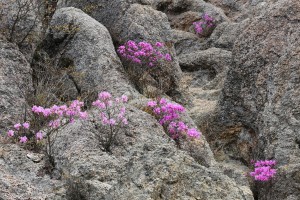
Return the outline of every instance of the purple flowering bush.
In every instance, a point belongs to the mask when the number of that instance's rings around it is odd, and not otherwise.
[[[138,87],[138,89],[146,95],[154,97],[158,96],[160,94],[170,90],[170,87],[174,86],[174,83],[172,86],[172,77],[170,76],[172,73],[172,58],[167,47],[164,43],[158,42],[152,43],[143,41],[141,42],[136,42],[130,40],[123,45],[119,46],[117,52],[126,63],[128,74]],[[151,85],[159,90],[155,90],[155,95],[150,93],[154,91],[149,91],[148,86]]]
[[[111,150],[111,146],[117,142],[117,137],[120,132],[125,128],[128,123],[126,116],[126,107],[123,105],[128,102],[128,97],[124,95],[120,97],[114,98],[112,96],[109,92],[104,91],[104,92],[99,93],[97,100],[91,104],[96,107],[99,112],[98,115],[99,120],[94,120],[92,121],[96,130],[94,134],[98,140],[101,146],[105,151],[110,152]]]
[[[27,122],[21,124],[19,123],[15,124],[13,129],[8,130],[7,135],[10,138],[15,141],[17,140],[21,143],[26,143],[30,142],[36,144],[45,145],[45,154],[47,157],[50,165],[54,168],[55,162],[54,164],[53,150],[52,148],[55,141],[56,135],[59,129],[64,126],[75,121],[75,119],[87,119],[87,112],[82,111],[83,103],[75,99],[69,106],[65,105],[59,106],[55,105],[49,108],[45,108],[41,106],[33,106],[31,110],[31,123]]]
[[[117,50],[120,55],[124,58],[131,62],[143,65],[143,67],[151,68],[156,66],[165,61],[172,61],[171,55],[168,53],[164,54],[162,51],[164,44],[160,42],[156,42],[154,46],[150,43],[146,42],[141,42],[137,43],[133,41],[130,40],[123,45],[119,46],[118,50]]]
[[[181,120],[181,116],[180,115],[185,112],[185,108],[181,105],[176,103],[167,102],[167,100],[163,98],[162,98],[155,101],[149,101],[147,104],[148,109],[150,109],[151,113],[155,116],[158,121],[165,129],[167,133],[176,143],[179,148],[180,146],[181,140],[185,138],[192,139],[196,139],[200,137],[201,136],[201,132],[200,132],[195,128],[190,128]]]
[[[276,173],[276,169],[274,169],[275,164],[276,166],[276,161],[274,160],[262,160],[260,161],[256,161],[254,164],[254,171],[252,172],[250,172],[250,176],[254,178],[254,180],[258,181],[265,182],[269,181],[275,177]]]
[[[207,14],[204,13],[202,16],[202,20],[194,22],[193,25],[194,25],[194,29],[197,35],[201,37],[208,37],[212,32],[216,26],[216,24],[215,19]]]

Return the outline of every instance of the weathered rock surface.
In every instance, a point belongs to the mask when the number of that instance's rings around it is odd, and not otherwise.
[[[26,97],[27,94],[32,91],[32,71],[29,64],[26,60],[24,55],[20,52],[17,46],[9,42],[0,35],[0,114],[0,130],[4,131],[10,126],[18,120],[23,119],[24,115],[24,110],[27,106]]]
[[[269,8],[278,0],[208,0],[208,3],[212,4],[217,7],[221,8],[229,19],[235,22],[241,22],[246,19],[256,17],[262,14]]]
[[[6,200],[27,199],[39,200],[42,199],[65,199],[65,191],[62,182],[57,180],[53,180],[48,176],[39,176],[39,171],[41,171],[45,164],[43,160],[42,162],[36,163],[29,159],[26,155],[28,152],[19,146],[15,144],[1,144],[0,149],[0,199]]]
[[[120,60],[116,53],[109,33],[105,27],[95,20],[80,10],[75,8],[63,8],[56,11],[50,24],[50,28],[45,41],[41,46],[41,50],[37,53],[41,56],[44,56],[43,52],[46,52],[49,58],[55,60],[57,70],[63,72],[61,76],[69,77],[69,85],[64,79],[64,91],[69,91],[69,97],[86,96],[90,99],[94,98],[95,93],[104,90],[117,92],[119,94],[125,94],[132,95],[136,92],[129,86],[129,82],[126,76]],[[65,69],[67,68],[72,69],[70,73]]]
[[[210,37],[207,42],[209,46],[214,47],[225,49],[231,51],[235,42],[239,37],[242,32],[248,24],[249,22],[249,20],[245,20],[239,23],[234,23],[224,22],[218,25]]]
[[[150,5],[154,7],[156,9],[164,12],[170,17],[170,21],[172,21],[173,17],[177,15],[183,14],[185,13],[186,14],[190,11],[199,13],[199,17],[200,16],[204,13],[214,16],[216,20],[220,22],[227,21],[228,19],[226,15],[224,14],[223,10],[213,5],[202,0],[170,0],[172,1],[166,0],[150,0],[148,4],[150,3]]]
[[[2,0],[0,4],[1,13],[0,14],[0,32],[6,36],[7,40],[18,45],[21,51],[25,56],[29,63],[37,46],[40,41],[42,29],[42,25],[43,15],[42,17],[43,2],[36,0],[19,0],[15,1],[7,0]]]
[[[130,122],[126,133],[124,132],[119,135],[119,145],[114,145],[112,149],[112,155],[101,151],[96,140],[92,136],[93,129],[91,125],[85,122],[78,122],[71,124],[61,131],[55,143],[57,166],[63,173],[63,177],[67,177],[72,180],[82,180],[78,187],[78,191],[88,199],[200,199],[253,199],[251,192],[247,187],[240,187],[235,184],[233,180],[224,175],[218,170],[211,168],[207,168],[198,164],[189,156],[183,151],[177,149],[172,141],[165,134],[162,128],[152,116],[132,107],[128,109]],[[204,149],[201,153],[205,156],[211,157],[210,149]]]
[[[197,72],[198,75],[197,78],[192,85],[195,86],[202,87],[205,89],[221,89],[223,85],[224,78],[232,62],[232,55],[230,51],[220,49],[216,48],[208,48],[210,49],[195,52],[187,54],[183,54],[179,56],[180,64],[181,68],[186,71],[193,72]]]
[[[300,51],[299,44],[300,31],[299,27],[300,13],[300,2],[296,0],[283,0],[274,2],[260,17],[254,18],[250,24],[243,32],[236,42],[233,49],[233,65],[229,71],[220,103],[220,111],[215,120],[220,124],[214,123],[210,125],[211,131],[210,139],[215,141],[211,143],[214,148],[222,151],[229,157],[249,163],[251,159],[277,159],[279,169],[276,180],[272,183],[272,187],[261,190],[258,194],[258,199],[293,199],[300,196],[299,189],[299,157],[300,153],[299,142],[299,103]]]
[[[184,72],[184,77],[187,91],[190,96],[191,101],[191,105],[189,108],[189,113],[197,125],[201,127],[201,125],[206,124],[207,119],[211,117],[214,113],[220,96],[226,74],[232,63],[232,55],[230,51],[220,49],[216,48],[211,48],[201,51],[197,51],[192,53],[182,54],[179,56],[180,64]]]
[[[184,54],[179,57],[180,63],[181,68],[187,71],[197,71],[201,69],[205,69],[212,68],[212,70],[214,70],[216,74],[218,74],[227,70],[231,63],[231,58],[232,56],[230,51],[223,50],[218,48],[211,48],[206,50],[194,52],[189,54]]]

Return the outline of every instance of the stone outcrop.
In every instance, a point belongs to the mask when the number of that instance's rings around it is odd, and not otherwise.
[[[258,195],[259,199],[295,199],[300,196],[298,189],[299,185],[299,143],[299,119],[298,115],[299,103],[299,57],[300,53],[299,44],[300,31],[299,27],[300,11],[300,4],[298,0],[287,1],[283,0],[272,4],[263,15],[252,20],[251,24],[246,28],[236,42],[233,49],[233,65],[230,69],[224,87],[220,104],[219,114],[215,119],[219,124],[215,123],[211,124],[212,131],[209,138],[213,140],[214,148],[223,149],[228,156],[235,159],[239,159],[248,164],[251,159],[275,159],[278,163],[278,172],[276,180],[272,183],[272,187],[261,190]]]
[[[32,71],[29,64],[26,59],[24,55],[21,53],[16,45],[9,42],[2,36],[0,34],[0,98],[0,113],[1,111],[0,120],[0,130],[4,131],[8,127],[18,120],[22,120],[24,117],[25,111],[28,107],[27,106],[26,98],[28,94],[32,92]]]
[[[5,144],[1,142],[0,151],[0,199],[8,200],[23,199],[31,199],[35,200],[44,199],[66,199],[64,185],[64,183],[58,180],[50,179],[50,176],[45,176],[40,173],[43,169],[45,165],[44,161],[35,162],[28,157],[33,153],[25,150],[17,144]],[[43,154],[39,154],[39,156]]]

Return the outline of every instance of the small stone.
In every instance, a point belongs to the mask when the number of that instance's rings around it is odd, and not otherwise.
[[[30,153],[26,155],[27,157],[33,161],[33,162],[38,163],[43,159],[44,155],[42,154],[32,153]]]

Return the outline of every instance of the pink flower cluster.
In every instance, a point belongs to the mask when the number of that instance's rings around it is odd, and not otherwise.
[[[65,118],[67,118],[71,124],[75,120],[76,116],[78,118],[85,119],[89,116],[87,116],[87,112],[82,112],[81,110],[84,105],[84,103],[77,100],[74,100],[69,106],[65,105],[60,106],[54,105],[50,108],[46,108],[39,106],[33,106],[32,108],[32,112],[38,115],[42,115],[44,117],[48,117],[55,118],[48,123],[49,127],[53,128],[57,128],[61,125],[61,121]]]
[[[202,19],[204,21],[198,21],[193,23],[195,31],[198,35],[202,36],[202,35],[206,28],[211,28],[215,26],[216,25],[214,19],[210,16],[207,14],[203,14]]]
[[[150,101],[148,102],[148,106],[152,108],[154,113],[158,116],[159,116],[159,123],[162,125],[164,125],[169,122],[179,119],[180,115],[181,112],[182,114],[185,110],[186,109],[182,106],[178,104],[174,103],[168,103],[166,99],[162,98],[157,102],[155,101]]]
[[[99,117],[100,117],[102,125],[108,125],[112,126],[119,125],[126,125],[129,123],[128,122],[125,116],[126,108],[122,104],[127,103],[128,99],[128,97],[124,95],[121,96],[121,98],[112,98],[112,96],[109,92],[105,92],[105,91],[98,94],[98,99],[92,103],[92,105],[97,107],[100,111]]]
[[[55,105],[50,108],[46,108],[39,106],[33,106],[31,110],[32,112],[40,117],[42,117],[49,118],[50,122],[49,120],[48,126],[53,129],[59,128],[62,124],[62,120],[66,119],[68,124],[74,122],[75,118],[87,119],[87,112],[82,112],[81,110],[84,104],[78,100],[74,100],[70,105],[70,106],[65,105],[59,106]],[[29,129],[30,127],[30,122],[26,122],[22,124],[18,123],[14,125],[15,132],[14,130],[9,130],[6,134],[10,137],[14,137],[17,130],[19,136],[23,134],[24,136],[20,137],[20,143],[25,143],[29,140],[28,139],[26,135],[28,133],[29,135],[30,131]],[[36,140],[42,140],[45,136],[45,134],[41,131],[37,131],[39,132],[35,133]]]
[[[30,127],[30,123],[28,122],[26,122],[22,124],[18,123],[14,125],[14,129],[16,130],[8,130],[7,135],[9,137],[14,137],[17,133],[17,135],[24,134],[28,131]],[[18,139],[20,139],[19,142],[22,143],[26,143],[28,140],[29,139],[25,136],[23,136]]]
[[[149,107],[150,107],[158,119],[160,124],[167,127],[168,132],[170,136],[174,139],[178,139],[183,135],[185,134],[192,138],[199,138],[201,134],[202,133],[198,132],[195,128],[188,128],[188,127],[184,122],[180,121],[180,114],[185,112],[185,108],[179,104],[166,102],[168,101],[162,97],[159,101],[149,101],[147,105]]]
[[[150,67],[156,66],[160,61],[172,61],[172,56],[168,53],[164,54],[161,50],[164,46],[164,44],[160,42],[156,42],[154,46],[150,43],[146,42],[141,42],[137,43],[133,41],[129,40],[129,41],[119,47],[117,51],[122,57],[134,63],[140,64],[144,64]]]
[[[250,172],[250,176],[254,177],[254,179],[259,181],[263,181],[263,182],[271,180],[276,174],[276,169],[274,169],[272,168],[276,165],[276,161],[274,160],[261,160],[263,161],[258,161],[254,163],[255,168],[253,172]]]

